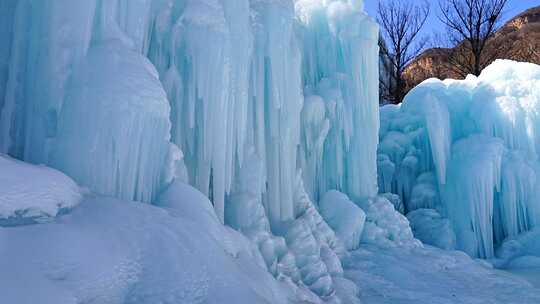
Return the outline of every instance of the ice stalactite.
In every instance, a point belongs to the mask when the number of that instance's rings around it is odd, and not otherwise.
[[[303,175],[305,182],[306,191],[315,199],[319,199],[321,189],[325,189],[325,186],[320,178],[320,174],[323,174],[323,164],[324,146],[330,127],[329,119],[326,118],[326,106],[324,100],[318,96],[314,95],[305,97],[304,105],[302,112],[302,135],[300,149],[300,160],[303,171]]]
[[[494,238],[497,243],[501,243],[505,237],[509,236],[514,237],[522,232],[527,231],[540,224],[540,206],[535,201],[536,194],[540,193],[538,187],[539,183],[537,173],[540,166],[527,159],[522,152],[511,151],[505,154],[502,162],[501,175],[501,188],[494,201]]]
[[[479,135],[473,135],[454,143],[452,153],[451,168],[448,174],[448,184],[442,188],[444,205],[449,218],[452,220],[457,237],[457,246],[471,255],[484,258],[492,257],[494,253],[493,226],[493,205],[495,192],[500,190],[500,179],[503,148],[502,142],[498,139],[486,137]]]
[[[246,133],[250,67],[253,45],[248,1],[187,1],[182,5],[176,2],[162,8],[156,19],[155,30],[152,34],[147,52],[160,73],[171,104],[172,139],[184,152],[191,183],[211,197],[219,217],[223,221],[226,194],[230,192],[236,170],[242,162]],[[208,48],[210,42],[214,47]]]
[[[297,163],[297,147],[299,143],[300,131],[300,115],[303,103],[303,97],[300,70],[301,58],[298,42],[294,34],[294,9],[292,1],[280,1],[272,2],[256,0],[250,2],[254,16],[252,20],[255,40],[255,52],[252,63],[250,96],[253,103],[253,116],[254,141],[257,152],[265,159],[266,168],[267,190],[265,201],[266,207],[271,224],[278,225],[283,221],[292,220],[294,215],[294,182],[296,177]]]
[[[330,123],[330,129],[325,143],[322,161],[322,171],[317,173],[318,185],[317,191],[309,194],[316,200],[329,189],[338,189],[348,194],[354,200],[359,200],[374,196],[377,192],[376,147],[379,139],[371,131],[379,129],[378,106],[378,85],[377,81],[378,69],[378,26],[359,8],[363,6],[362,1],[347,2],[337,1],[300,1],[296,2],[297,15],[300,21],[298,32],[302,43],[304,84],[306,93],[323,99],[326,106],[326,116]],[[361,49],[362,53],[354,51]]]

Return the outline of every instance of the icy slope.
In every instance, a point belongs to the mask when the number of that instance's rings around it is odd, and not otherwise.
[[[508,237],[513,237],[538,225],[540,218],[540,206],[536,199],[540,194],[538,170],[540,164],[537,153],[540,141],[539,125],[540,119],[540,66],[532,64],[498,60],[484,70],[478,78],[470,76],[464,81],[428,79],[409,93],[401,107],[386,106],[381,109],[381,127],[378,163],[380,189],[398,194],[404,203],[406,213],[422,208],[435,209],[444,217],[450,219],[456,235],[456,247],[476,257],[493,257],[496,245]]]

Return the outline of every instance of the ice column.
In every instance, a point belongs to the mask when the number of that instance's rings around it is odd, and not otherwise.
[[[267,182],[266,209],[272,225],[279,225],[280,221],[292,220],[294,215],[293,198],[297,164],[297,151],[300,134],[300,114],[303,103],[303,99],[300,70],[301,56],[293,29],[294,21],[294,9],[292,1],[280,1],[272,2],[260,0],[251,0],[251,8],[254,13],[253,24],[255,43],[255,51],[252,64],[250,97],[253,103],[252,114],[253,118],[254,140],[257,153],[265,159]]]

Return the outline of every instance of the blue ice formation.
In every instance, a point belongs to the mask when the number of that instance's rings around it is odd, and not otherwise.
[[[47,165],[59,170],[95,194],[111,196],[122,200],[155,203],[168,185],[183,181],[195,187],[211,200],[218,220],[244,233],[258,248],[270,273],[300,290],[299,300],[353,303],[358,300],[350,282],[344,278],[340,260],[347,250],[357,247],[364,226],[359,223],[352,228],[341,227],[337,235],[318,210],[316,202],[329,190],[340,190],[357,204],[370,201],[377,195],[378,91],[378,25],[364,13],[362,0],[119,0],[53,1],[7,0],[0,3],[0,39],[3,43],[0,53],[0,152],[30,163]],[[368,227],[375,229],[382,241],[395,233],[377,226],[386,218],[373,209],[366,215]],[[358,214],[363,214],[357,205],[348,204]],[[404,216],[400,216],[398,223],[406,223]],[[390,208],[391,202],[378,200]]]
[[[485,69],[479,77],[470,76],[463,80],[427,80],[409,92],[401,106],[388,105],[381,108],[381,125],[378,161],[379,176],[378,180],[381,191],[398,194],[404,204],[406,213],[425,208],[436,210],[451,221],[456,237],[456,247],[475,257],[490,258],[494,256],[495,247],[508,237],[514,237],[540,224],[540,206],[537,201],[540,194],[540,179],[537,172],[540,167],[538,155],[540,148],[540,66],[498,59]]]

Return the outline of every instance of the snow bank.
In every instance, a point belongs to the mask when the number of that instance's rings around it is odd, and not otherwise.
[[[60,172],[43,166],[37,166],[18,161],[6,156],[0,155],[0,226],[12,226],[31,223],[51,221],[54,217],[75,207],[81,200],[81,194],[79,188],[71,179]]]
[[[427,80],[412,90],[401,106],[386,106],[381,109],[381,126],[378,165],[380,174],[378,182],[380,189],[398,194],[405,205],[405,213],[423,208],[440,210],[442,216],[450,219],[456,234],[457,247],[476,257],[494,257],[494,247],[508,237],[515,236],[536,226],[540,219],[539,206],[534,198],[540,194],[537,173],[539,166],[537,151],[540,141],[538,127],[540,108],[540,66],[498,59],[483,71],[479,77],[470,76],[463,80]]]

